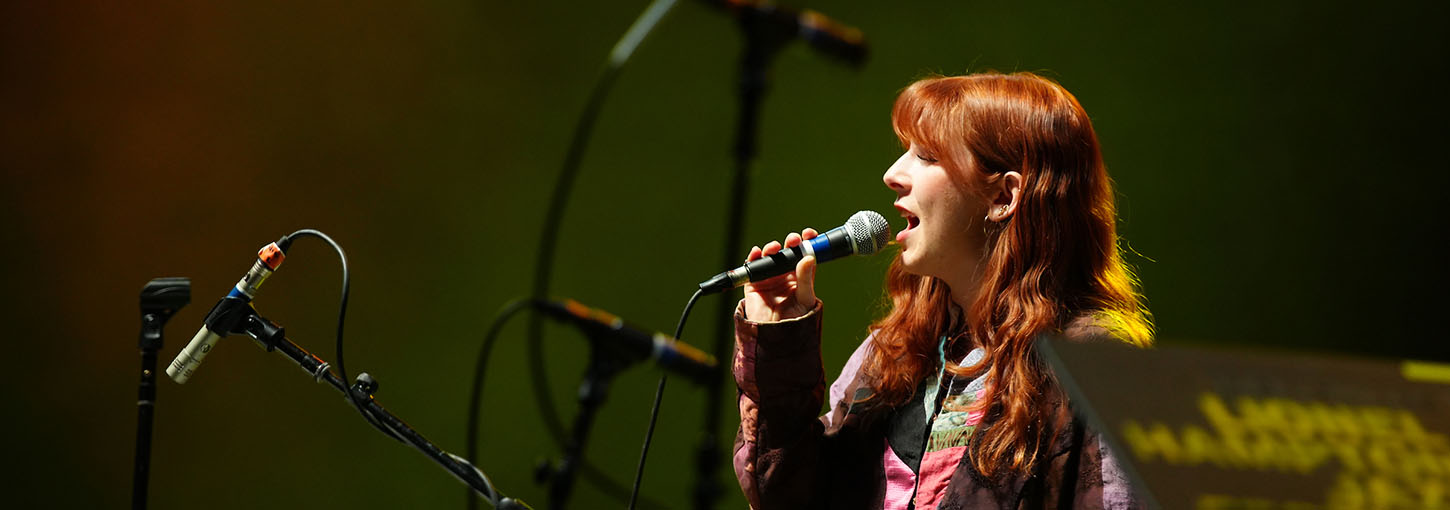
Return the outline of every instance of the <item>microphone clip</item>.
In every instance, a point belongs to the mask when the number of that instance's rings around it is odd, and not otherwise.
[[[247,333],[247,330],[243,327],[248,317],[257,313],[250,300],[240,296],[230,295],[218,301],[208,313],[204,320],[205,327],[215,333],[222,336]]]
[[[248,335],[268,352],[274,351],[286,334],[285,329],[274,322],[259,315],[251,301],[239,296],[226,296],[216,303],[204,320],[205,327],[221,337],[232,335]]]
[[[162,347],[162,330],[171,317],[181,308],[190,303],[190,279],[182,277],[178,278],[156,278],[147,283],[141,292],[140,303],[142,324],[139,343],[143,351],[159,351]]]

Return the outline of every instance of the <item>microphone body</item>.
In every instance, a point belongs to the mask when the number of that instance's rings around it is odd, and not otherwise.
[[[863,64],[867,55],[867,46],[862,30],[838,22],[819,12],[810,10],[797,10],[777,5],[767,0],[709,0],[735,12],[739,16],[753,16],[768,23],[775,29],[795,36],[822,53],[858,67]]]
[[[651,359],[662,368],[701,383],[710,383],[717,375],[717,363],[714,357],[692,346],[667,335],[642,329],[628,324],[619,317],[604,311],[588,307],[572,300],[566,300],[561,302],[536,300],[533,307],[553,318],[569,322],[581,327],[592,340],[602,342],[636,359]]]
[[[208,314],[203,325],[189,343],[178,355],[168,367],[167,373],[177,384],[185,384],[219,340],[234,330],[238,318],[237,309],[248,304],[254,298],[259,287],[280,265],[285,258],[285,253],[275,242],[260,249],[257,259],[251,268],[232,289],[229,294],[218,302]]]
[[[870,255],[884,247],[890,237],[890,228],[883,217],[873,211],[860,211],[852,216],[845,224],[809,240],[804,240],[799,247],[783,249],[775,254],[752,261],[736,268],[719,274],[698,285],[704,293],[716,293],[794,271],[798,262],[807,256],[814,256],[819,264],[853,254]]]

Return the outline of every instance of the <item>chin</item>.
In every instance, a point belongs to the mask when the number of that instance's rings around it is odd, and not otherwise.
[[[925,274],[920,266],[920,261],[916,260],[909,254],[903,252],[901,259],[901,268],[907,272],[907,273],[919,276],[929,276]]]

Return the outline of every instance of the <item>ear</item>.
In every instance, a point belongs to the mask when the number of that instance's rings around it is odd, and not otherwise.
[[[1020,203],[1023,187],[1023,178],[1020,172],[1014,171],[1009,171],[1002,174],[995,187],[986,217],[989,221],[998,222],[1006,221],[1014,214]]]

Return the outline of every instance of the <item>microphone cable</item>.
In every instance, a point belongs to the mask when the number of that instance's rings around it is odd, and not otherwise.
[[[325,234],[315,229],[301,229],[285,237],[278,242],[278,246],[284,254],[289,250],[293,241],[303,237],[313,237],[323,241],[333,248],[341,262],[342,274],[341,294],[336,332],[335,357],[339,378],[347,385],[349,380],[345,366],[344,349],[344,330],[346,313],[350,292],[350,273],[345,252],[337,242]],[[348,385],[348,400],[366,421],[389,437],[400,442],[407,443],[401,435],[369,412],[352,387]],[[499,508],[506,500],[493,484],[489,477],[473,464],[470,446],[470,458],[465,460],[446,452],[442,452],[456,461],[462,461],[483,484],[486,492],[485,496],[495,508]],[[472,486],[468,486],[470,497],[474,494]]]
[[[486,334],[476,361],[469,401],[465,450],[467,455],[466,459],[470,465],[475,465],[477,461],[478,432],[485,373],[491,351],[504,324],[519,312],[529,308],[535,301],[527,299],[515,299],[506,304],[492,322]],[[466,509],[473,510],[477,509],[477,497],[470,487],[466,492]]]
[[[645,465],[663,395],[667,380],[667,375],[662,374],[658,382],[651,411],[646,434],[643,444],[628,505],[628,510],[634,510],[642,479]],[[673,335],[676,340],[680,339],[689,314],[697,300],[703,293],[703,289],[697,289],[685,306],[679,319]]]
[[[350,290],[350,273],[345,252],[337,242],[325,234],[315,229],[302,229],[286,236],[277,243],[283,253],[288,252],[294,240],[304,237],[313,237],[323,241],[333,248],[340,260],[342,272],[342,282],[335,342],[335,365],[344,384],[352,384],[345,369],[344,350],[344,326]],[[402,438],[394,431],[369,413],[349,385],[348,401],[363,417],[366,421],[392,439],[403,442]]]

